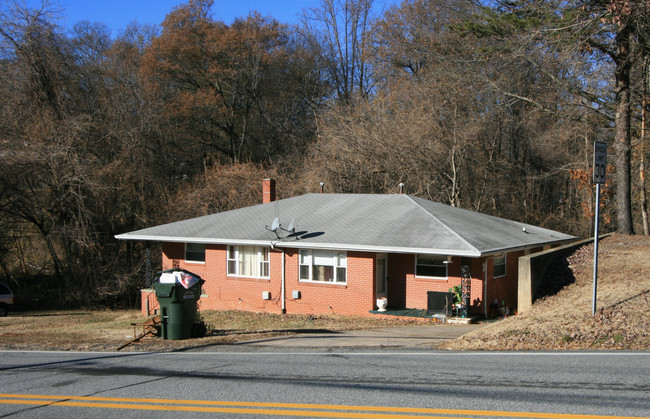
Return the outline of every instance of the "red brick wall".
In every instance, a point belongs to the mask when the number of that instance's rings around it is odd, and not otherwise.
[[[287,308],[287,313],[316,314],[323,314],[332,313],[336,314],[370,316],[369,311],[375,307],[374,296],[374,253],[347,252],[347,285],[326,283],[303,282],[299,281],[299,252],[295,251],[287,254],[286,270]],[[301,292],[301,298],[295,300],[291,297],[293,289]]]
[[[200,301],[200,309],[240,310],[262,312],[281,313],[280,293],[281,287],[281,251],[270,251],[270,278],[251,278],[231,276],[227,276],[227,245],[218,245],[206,250],[206,264],[208,268],[204,277],[204,294]],[[269,292],[271,297],[268,301],[263,298],[263,292]]]
[[[447,292],[456,285],[460,285],[461,279],[461,258],[453,258],[448,267],[448,279],[423,278],[415,276],[415,254],[390,254],[388,264],[389,279],[388,284],[388,305],[392,308],[409,308],[426,309],[428,304],[428,291]],[[483,276],[481,259],[472,259],[470,298],[470,313],[482,314],[483,294]]]
[[[282,311],[281,293],[282,263],[282,250],[272,250],[270,254],[270,279],[233,277],[227,275],[227,245],[206,245],[206,263],[194,263],[184,261],[184,243],[165,243],[163,247],[162,262],[163,269],[180,268],[196,273],[204,279],[203,294],[199,302],[199,309],[239,310],[278,313]],[[285,248],[286,313],[323,314],[328,313],[369,316],[369,310],[376,309],[375,294],[375,254],[364,252],[347,252],[347,284],[299,282],[299,251]],[[448,279],[415,278],[415,256],[411,254],[389,254],[387,259],[388,269],[388,284],[387,295],[389,308],[427,308],[427,291],[447,291],[460,283],[461,258],[453,258],[448,267]],[[495,298],[505,301],[510,308],[516,306],[517,292],[518,257],[524,252],[515,252],[507,255],[506,277],[488,280],[488,305]],[[472,259],[471,277],[470,313],[483,315],[483,259]],[[144,289],[141,293],[143,315],[146,315],[146,301],[149,301],[150,315],[158,308],[154,293]],[[493,278],[493,258],[487,258],[487,277]],[[263,291],[271,292],[271,300],[263,300]],[[293,299],[292,293],[295,289],[301,293],[300,299]]]
[[[267,178],[263,180],[263,198],[262,202],[267,203],[272,202],[276,200],[276,192],[275,188],[276,184],[276,180]]]
[[[163,269],[180,268],[196,273],[204,279],[203,294],[199,302],[199,309],[241,310],[278,313],[282,311],[281,293],[282,263],[282,250],[272,250],[270,254],[270,279],[233,277],[227,275],[227,245],[206,245],[206,259],[205,264],[184,262],[184,243],[164,243],[163,248],[162,263]],[[374,307],[374,253],[347,252],[347,284],[338,284],[307,282],[299,282],[299,252],[294,249],[287,249],[285,261],[286,313],[317,314],[332,313],[350,315],[368,315]],[[147,315],[145,300],[149,298],[149,307],[151,315],[158,306],[154,293],[144,289],[141,294],[143,300],[142,309],[143,315]],[[263,291],[271,292],[271,300],[263,300]],[[300,291],[301,295],[299,299],[292,299],[294,289]]]
[[[506,255],[506,274],[504,277],[494,278],[494,257],[487,258],[487,271],[488,275],[487,294],[487,299],[488,307],[496,299],[500,305],[504,300],[506,305],[514,312],[516,310],[518,294],[518,261],[519,257],[524,255],[524,251],[519,251],[515,252],[511,252]]]
[[[281,309],[280,293],[281,289],[281,251],[270,251],[270,278],[251,278],[227,276],[227,245],[206,245],[206,259],[204,264],[188,262],[184,262],[184,244],[174,243],[164,243],[163,248],[163,269],[178,267],[199,274],[205,281],[202,290],[202,295],[199,301],[199,309],[241,310],[280,313]],[[271,300],[265,300],[262,294],[266,291],[271,293]]]
[[[139,292],[141,292],[141,312],[144,317],[147,317],[156,313],[159,308],[159,305],[156,298],[153,288],[150,289],[143,289]]]
[[[483,266],[484,258],[471,259],[471,281],[470,302],[469,313],[476,315],[483,315],[484,311],[484,275]],[[460,257],[458,260],[460,266]],[[454,262],[456,262],[456,258],[454,258]]]

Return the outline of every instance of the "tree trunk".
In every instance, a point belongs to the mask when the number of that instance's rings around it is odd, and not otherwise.
[[[650,58],[646,57],[644,61],[643,67],[642,112],[641,130],[640,147],[640,155],[639,174],[641,209],[643,225],[643,234],[647,236],[650,235],[648,219],[647,202],[647,195],[645,181],[645,169],[647,130],[647,112],[650,105],[650,99],[648,96],[648,85],[650,81],[650,76],[648,72],[648,68],[650,65]]]
[[[631,64],[629,58],[630,38],[631,34],[630,30],[623,30],[617,35],[618,60],[616,70],[616,111],[615,152],[616,175],[617,187],[616,192],[617,216],[618,221],[617,232],[621,234],[634,234],[632,222],[631,201],[631,132],[630,127],[631,123],[630,100],[630,72]]]

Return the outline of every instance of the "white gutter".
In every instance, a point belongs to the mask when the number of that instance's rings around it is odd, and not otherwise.
[[[487,258],[485,258],[483,263],[484,283],[484,316],[486,320],[488,317],[488,312],[487,291],[487,285],[488,281],[487,272]]]
[[[442,248],[432,248],[404,247],[373,245],[341,243],[321,243],[298,240],[284,241],[274,241],[274,247],[279,248],[312,249],[347,251],[356,251],[380,253],[424,254],[478,258],[492,256],[500,253],[531,249],[546,245],[556,245],[573,239],[562,240],[485,250],[481,251],[475,248],[460,249]],[[246,239],[231,239],[198,237],[164,236],[143,235],[126,233],[114,236],[120,240],[135,240],[165,242],[210,244],[233,245],[268,246],[269,239],[254,240]]]
[[[462,250],[458,249],[436,248],[397,247],[339,243],[318,243],[296,240],[294,241],[273,241],[273,248],[304,249],[313,249],[383,253],[420,254],[426,254],[447,256],[470,257],[474,258],[482,256],[481,252],[476,249],[468,249]],[[234,245],[268,246],[269,240],[223,239],[171,236],[155,236],[130,234],[126,233],[121,235],[116,235],[115,238],[121,240],[135,240],[165,242]]]
[[[380,253],[409,253],[431,255],[467,257],[475,258],[482,257],[487,257],[502,253],[529,249],[547,245],[555,245],[574,239],[563,239],[538,243],[482,250],[472,247],[465,249],[405,247],[344,243],[323,243],[298,240],[280,240],[274,242],[275,248],[298,249],[316,249],[346,251],[352,251]],[[115,238],[119,240],[136,240],[179,243],[192,243],[249,246],[268,246],[269,239],[234,239],[199,237],[167,236],[153,236],[155,235],[126,233],[116,235]]]

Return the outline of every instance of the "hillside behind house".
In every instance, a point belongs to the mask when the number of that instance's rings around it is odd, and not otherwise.
[[[607,237],[599,242],[599,248],[597,313],[592,317],[593,269],[593,244],[582,246],[567,259],[576,281],[561,289],[557,294],[545,297],[535,302],[531,310],[520,315],[512,316],[484,327],[443,345],[446,350],[518,350],[607,349],[650,350],[650,237],[617,235]]]

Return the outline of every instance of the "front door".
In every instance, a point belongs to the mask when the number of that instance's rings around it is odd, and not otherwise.
[[[387,297],[387,258],[386,254],[377,254],[376,259],[376,298]]]

